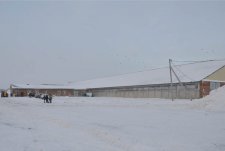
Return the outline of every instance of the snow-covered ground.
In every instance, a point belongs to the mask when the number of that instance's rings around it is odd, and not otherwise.
[[[52,104],[44,104],[42,100],[31,98],[0,98],[0,150],[3,151],[225,151],[225,87],[214,91],[211,95],[199,100],[175,100],[175,101],[159,99],[136,99],[114,98],[85,98],[59,97],[54,99]]]

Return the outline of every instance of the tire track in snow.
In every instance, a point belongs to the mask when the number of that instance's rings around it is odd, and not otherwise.
[[[96,139],[109,145],[112,147],[111,151],[141,151],[139,150],[145,151],[149,151],[150,147],[143,144],[136,139],[134,137],[133,139],[128,136],[120,136],[121,132],[117,131],[115,131],[115,129],[110,126],[109,125],[107,129],[106,126],[97,125],[99,126],[94,126],[87,129],[86,130],[87,133]],[[108,129],[112,129],[112,131],[110,130]],[[109,150],[108,147],[107,150]]]

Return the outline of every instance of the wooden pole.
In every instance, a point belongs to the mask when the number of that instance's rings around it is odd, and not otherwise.
[[[172,66],[171,65],[172,59],[169,59],[169,63],[170,73],[170,88],[171,98],[172,102],[174,100],[173,95],[173,85],[172,72]]]

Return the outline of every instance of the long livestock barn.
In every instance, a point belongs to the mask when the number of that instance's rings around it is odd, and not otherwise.
[[[170,70],[171,68],[167,67],[154,69],[135,73],[121,75],[117,76],[98,79],[83,81],[74,83],[69,86],[74,87],[74,96],[83,96],[89,93],[96,97],[117,97],[140,98],[157,98],[190,99],[194,99],[201,98],[209,94],[210,91],[222,86],[225,85],[225,61],[208,61],[204,62],[193,63],[180,65],[173,65],[172,68],[173,72],[172,75],[172,84],[170,78]]]
[[[19,84],[12,84],[10,88],[11,92],[14,96],[26,96],[30,93],[41,94],[50,94],[56,96],[83,96],[106,97],[116,97],[139,98],[151,98],[184,99],[196,99],[201,98],[209,94],[213,90],[225,85],[225,61],[207,61],[205,62],[200,62],[181,65],[173,65],[172,68],[168,67],[159,68],[146,71],[139,72],[104,78],[97,79],[78,82],[73,83],[68,85],[41,85]],[[171,75],[170,74],[171,69],[173,71]],[[170,81],[172,76],[172,82]]]
[[[11,84],[10,89],[13,96],[24,97],[22,96],[27,96],[31,93],[36,94],[50,94],[56,96],[74,96],[74,92],[73,88],[63,85],[57,85],[43,84],[39,85],[23,84]]]

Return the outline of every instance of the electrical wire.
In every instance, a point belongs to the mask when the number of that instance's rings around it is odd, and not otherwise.
[[[171,60],[174,62],[183,62],[196,63],[206,62],[217,61],[225,61],[225,58],[221,59],[217,59],[203,60],[193,60],[189,61],[185,60],[186,61],[176,60]]]
[[[176,65],[172,62],[174,68],[176,68],[177,72],[178,70],[180,74],[181,74],[185,77],[192,81],[194,81],[194,79],[193,79],[186,74],[180,69],[176,66],[178,65]]]

